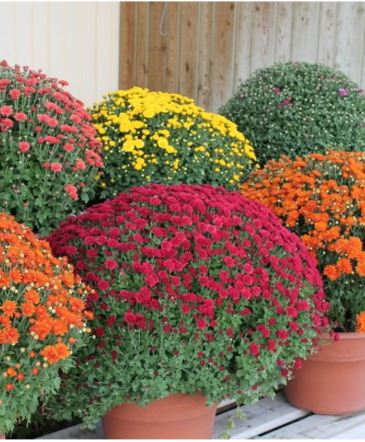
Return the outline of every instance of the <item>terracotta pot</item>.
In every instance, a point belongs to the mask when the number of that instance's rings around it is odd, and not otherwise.
[[[205,398],[199,394],[192,396],[184,394],[176,394],[163,399],[150,402],[146,407],[130,404],[122,404],[111,409],[102,419],[105,439],[211,439],[213,434],[215,416],[217,404],[207,408]]]
[[[365,408],[365,334],[357,333],[339,333],[340,339],[337,343],[328,337],[320,348],[319,352],[311,356],[303,364],[302,368],[294,371],[294,376],[288,383],[284,391],[287,399],[290,403],[298,408],[310,411],[318,414],[331,415],[353,414]]]

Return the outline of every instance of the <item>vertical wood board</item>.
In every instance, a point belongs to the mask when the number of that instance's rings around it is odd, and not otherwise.
[[[199,48],[198,44],[199,38],[199,4],[196,2],[182,2],[180,6],[181,7],[180,16],[180,40],[179,51],[180,53],[178,70],[179,74],[178,79],[178,89],[181,94],[192,98],[196,93],[198,86],[198,64]]]

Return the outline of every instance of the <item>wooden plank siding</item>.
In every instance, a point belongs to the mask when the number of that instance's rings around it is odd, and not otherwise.
[[[325,64],[343,71],[365,89],[365,60],[364,53],[365,23],[365,2],[125,2],[121,2],[120,64],[119,87],[125,89],[135,86],[147,87],[151,90],[174,92],[193,98],[197,104],[215,113],[233,94],[241,80],[245,80],[256,69],[269,66],[278,61],[303,61]]]

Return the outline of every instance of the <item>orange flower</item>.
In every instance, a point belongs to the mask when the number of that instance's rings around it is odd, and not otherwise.
[[[336,268],[337,266],[339,276],[340,276],[344,274],[352,274],[353,272],[353,270],[352,265],[350,260],[346,258],[341,258],[343,259],[338,260],[336,264]]]
[[[331,280],[336,280],[338,279],[340,275],[339,275],[337,267],[333,265],[327,265],[324,269],[323,273],[326,276]]]
[[[9,275],[12,281],[17,284],[21,282],[22,280],[22,275],[18,269],[12,269],[9,273]]]
[[[54,364],[60,360],[65,359],[71,355],[70,351],[68,346],[62,343],[61,343],[51,346],[47,346],[42,350],[41,355],[45,357],[50,364]]]
[[[2,305],[0,308],[2,311],[3,309],[4,314],[10,317],[12,317],[15,313],[17,306],[16,302],[10,300],[6,300]]]
[[[44,340],[51,332],[51,323],[47,321],[40,320],[35,323],[31,328],[30,326],[30,331],[34,333],[38,338],[40,340]]]
[[[62,320],[53,320],[52,323],[52,332],[56,335],[61,335],[61,336],[65,335],[68,331],[68,325]]]
[[[18,373],[17,372],[14,368],[10,367],[6,370],[6,374],[7,373],[9,377],[13,377],[17,376]]]
[[[365,312],[362,312],[356,316],[357,326],[357,332],[361,333],[365,333]]]
[[[80,311],[85,309],[85,305],[83,301],[81,299],[72,297],[69,301],[71,306],[71,310],[74,312],[80,312]]]
[[[32,303],[36,305],[39,304],[40,300],[40,297],[38,292],[34,290],[30,289],[25,292],[24,297],[26,301]]]
[[[356,267],[356,271],[360,277],[365,277],[365,260],[359,260]]]
[[[11,327],[7,327],[7,328],[0,330],[0,344],[15,344],[18,342],[19,338],[19,333],[17,329]]]
[[[21,306],[21,310],[23,315],[28,317],[33,316],[35,312],[35,308],[34,304],[30,303],[23,303]]]

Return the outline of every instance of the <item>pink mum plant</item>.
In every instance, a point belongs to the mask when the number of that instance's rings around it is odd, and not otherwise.
[[[45,234],[56,228],[65,216],[72,213],[78,213],[84,209],[86,203],[94,197],[95,175],[103,166],[100,150],[101,143],[96,138],[96,132],[91,123],[91,117],[80,102],[62,88],[69,83],[48,77],[40,71],[36,72],[27,68],[11,67],[4,60],[0,65],[0,145],[2,172],[0,176],[0,210],[15,216],[18,222],[24,222],[38,233]]]

